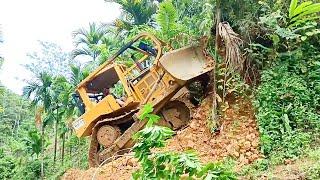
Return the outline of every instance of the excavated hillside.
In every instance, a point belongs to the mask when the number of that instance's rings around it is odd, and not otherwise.
[[[168,150],[180,152],[190,149],[196,150],[202,163],[222,160],[227,157],[231,157],[235,159],[237,163],[237,168],[250,163],[262,156],[261,155],[258,150],[259,142],[259,136],[252,106],[250,101],[242,99],[237,99],[232,102],[229,102],[229,108],[224,112],[224,116],[220,120],[220,130],[215,133],[211,133],[208,127],[208,115],[210,114],[211,102],[210,98],[206,98],[203,102],[200,107],[192,109],[193,118],[192,119],[187,127],[178,131],[177,133],[172,139],[168,140],[167,145],[163,150]],[[87,170],[71,169],[66,172],[61,179],[69,180],[82,179],[130,179],[131,175],[139,166],[137,160],[132,157],[132,154],[127,154],[124,156],[117,159],[110,163],[105,165],[100,168],[91,168]]]

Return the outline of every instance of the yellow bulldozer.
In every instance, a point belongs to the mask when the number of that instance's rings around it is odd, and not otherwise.
[[[115,155],[123,153],[134,144],[132,137],[136,132],[140,130],[145,126],[146,122],[137,119],[139,112],[146,103],[151,104],[154,108],[153,113],[159,115],[161,118],[159,125],[166,126],[176,130],[186,125],[190,119],[190,111],[184,102],[173,99],[174,95],[182,88],[193,81],[198,77],[210,71],[214,68],[214,63],[212,59],[206,58],[202,46],[189,46],[174,50],[174,49],[153,35],[148,33],[142,33],[126,44],[116,53],[87,77],[77,86],[75,99],[82,114],[79,118],[71,123],[78,137],[92,136],[89,149],[89,165],[92,167],[99,165],[104,161]]]

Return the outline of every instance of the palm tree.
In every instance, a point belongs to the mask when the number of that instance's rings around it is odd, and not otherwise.
[[[103,38],[108,32],[106,25],[97,25],[94,23],[90,23],[89,26],[89,30],[83,28],[77,29],[79,30],[74,31],[73,35],[74,41],[76,48],[72,53],[72,54],[74,58],[80,55],[84,55],[92,57],[94,61],[98,56],[100,52],[99,51],[96,47],[96,46],[101,44]]]
[[[140,1],[134,0],[104,0],[107,2],[113,2],[118,4],[121,5],[122,11],[123,9],[123,14],[122,18],[116,20],[114,24],[118,29],[118,31],[126,30],[130,30],[131,29],[133,25],[140,25],[148,23],[151,19],[152,15],[156,13],[157,9],[156,1],[150,0],[138,0]]]
[[[58,116],[61,121],[57,121],[55,125],[59,124],[60,138],[62,139],[61,150],[61,159],[62,165],[64,161],[65,143],[65,134],[72,129],[69,128],[70,121],[74,116],[76,113],[76,104],[73,102],[72,95],[74,92],[75,86],[74,86],[64,78],[60,77],[61,78],[57,78],[56,85],[55,84],[57,91],[57,101],[59,102],[57,110],[57,118]],[[55,137],[55,139],[57,139],[57,135],[58,129],[56,126]],[[60,107],[64,107],[62,109],[58,108]],[[57,141],[54,142],[57,143]],[[59,114],[58,112],[59,109]]]
[[[70,102],[72,92],[73,94],[74,87],[67,81],[65,77],[61,76],[59,76],[54,78],[52,89],[53,91],[53,95],[54,105],[52,111],[53,112],[55,111],[54,133],[54,163],[56,162],[57,152],[58,137],[59,125],[65,126],[65,122],[61,121],[63,119],[72,115],[73,115],[73,113],[74,107],[70,107]],[[59,107],[63,107],[62,109]]]
[[[28,98],[32,97],[32,101],[31,102],[34,107],[37,106],[43,106],[44,110],[46,113],[50,110],[52,99],[52,93],[51,86],[53,82],[53,79],[48,73],[44,72],[43,72],[39,74],[39,76],[33,81],[29,81],[27,87],[26,85],[23,89],[23,96],[27,97]]]
[[[74,103],[73,96],[75,87],[85,78],[89,75],[89,71],[85,69],[86,70],[80,70],[82,69],[78,66],[73,66],[73,65],[69,68],[71,68],[71,78],[68,80],[63,77],[56,77],[53,85],[55,94],[55,98],[58,103],[57,113],[58,111],[57,115],[58,119],[65,119],[62,121],[57,122],[55,125],[59,124],[60,136],[62,140],[61,151],[61,159],[62,165],[64,160],[65,144],[66,137],[65,134],[69,131],[71,131],[71,128],[69,128],[69,125],[72,120],[78,113],[75,102]],[[55,136],[55,140],[57,136],[57,134],[56,133]],[[61,107],[65,107],[61,109],[58,108]],[[57,133],[57,131],[54,132]]]
[[[42,114],[47,114],[51,110],[52,94],[51,86],[53,81],[52,77],[49,74],[45,73],[40,73],[36,80],[28,82],[28,85],[23,88],[23,96],[29,98],[33,97],[31,103],[33,107],[42,107],[39,109],[43,109],[43,112],[42,110],[38,111],[41,117]],[[49,114],[44,120],[40,122],[41,126],[40,125],[41,131],[41,140],[42,138],[41,149],[42,158],[41,165],[41,176],[43,180],[44,174],[44,128],[48,121],[52,119],[49,113]]]
[[[86,69],[82,69],[80,68],[82,67],[78,66],[71,65],[71,75],[70,84],[74,87],[75,87],[84,79],[89,75],[90,71]]]

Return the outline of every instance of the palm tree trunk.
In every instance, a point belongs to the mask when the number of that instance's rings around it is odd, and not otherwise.
[[[69,156],[72,161],[72,147],[70,144],[69,149]],[[69,138],[73,137],[72,136],[72,132],[73,131],[69,130],[70,134],[69,133]]]
[[[57,139],[58,129],[57,131],[58,127],[58,107],[56,110],[57,115],[56,113],[56,115],[54,127],[54,165],[56,161],[57,151]]]
[[[65,133],[63,133],[62,138],[62,145],[61,152],[61,156],[62,166],[64,162],[64,158],[65,144]]]
[[[18,135],[18,132],[20,128],[20,122],[22,118],[22,116],[23,115],[19,114],[19,118],[17,122],[17,126],[16,135]]]
[[[16,113],[15,115],[15,119],[14,124],[12,130],[12,135],[13,137],[17,128],[18,115]]]
[[[41,128],[41,179],[43,180],[44,178],[44,125],[42,121]]]

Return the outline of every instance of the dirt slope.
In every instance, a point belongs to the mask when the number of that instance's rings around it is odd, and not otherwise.
[[[206,163],[212,161],[220,160],[229,156],[238,159],[238,165],[241,166],[251,162],[260,157],[258,149],[259,140],[259,136],[255,119],[254,118],[253,110],[250,102],[241,99],[235,101],[225,112],[224,116],[221,120],[221,127],[219,131],[213,135],[207,127],[208,115],[210,111],[210,101],[205,101],[199,109],[194,113],[194,118],[186,129],[179,131],[177,135],[173,139],[169,140],[168,144],[166,148],[170,150],[181,151],[189,149],[193,149],[197,151],[202,162]]]
[[[174,138],[169,140],[165,150],[179,151],[181,152],[189,149],[193,149],[198,152],[199,157],[202,162],[205,163],[212,161],[221,160],[226,157],[234,157],[237,161],[238,168],[253,161],[261,156],[258,150],[259,136],[255,119],[254,118],[253,110],[250,102],[242,99],[235,100],[225,112],[224,116],[221,120],[221,124],[220,132],[213,134],[208,130],[207,121],[210,110],[210,100],[206,99],[199,108],[193,109],[193,118],[188,127],[177,132],[177,134]],[[66,172],[62,178],[66,180],[83,179],[92,179],[94,175],[96,179],[130,179],[131,175],[138,167],[137,161],[130,154],[120,158],[98,169],[96,168],[91,168],[87,170],[83,170],[71,169]]]

